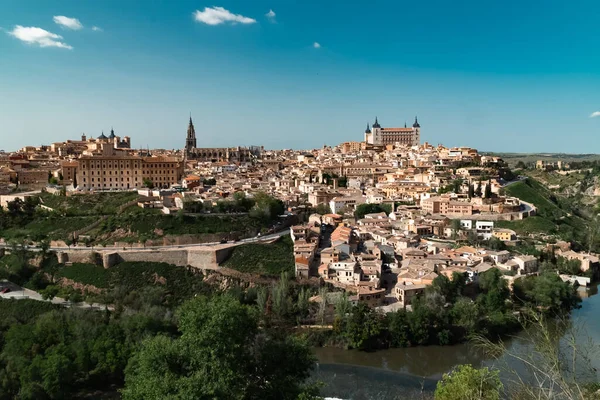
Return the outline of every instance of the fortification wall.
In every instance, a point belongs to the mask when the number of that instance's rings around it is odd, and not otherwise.
[[[102,260],[101,253],[95,251],[91,251],[67,250],[67,251],[56,252],[58,262],[63,263],[69,262],[74,263],[90,263],[99,265]]]
[[[72,262],[93,263],[109,268],[117,264],[124,262],[162,262],[180,266],[189,266],[200,269],[216,269],[230,256],[234,246],[229,247],[202,247],[182,249],[156,250],[149,249],[115,250],[84,251],[78,250],[68,250],[57,253],[57,258],[60,263]]]
[[[186,266],[188,259],[188,251],[184,249],[178,250],[138,250],[124,251],[105,253],[103,257],[103,263],[105,268],[109,268],[121,262],[162,262],[180,266]]]

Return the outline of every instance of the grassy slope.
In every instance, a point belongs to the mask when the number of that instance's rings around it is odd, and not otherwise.
[[[286,236],[271,244],[245,244],[236,247],[229,259],[224,262],[223,266],[243,272],[253,273],[267,275],[278,275],[284,271],[294,272],[293,244],[291,238]]]
[[[109,288],[110,273],[109,270],[103,268],[103,267],[92,264],[78,263],[74,263],[73,265],[61,268],[57,274],[57,277],[63,277],[87,285],[92,285],[98,288]]]
[[[557,234],[561,237],[567,240],[576,239],[587,230],[587,223],[586,219],[579,216],[580,212],[569,200],[555,194],[540,183],[530,177],[526,181],[513,184],[506,187],[506,194],[534,204],[538,210],[538,215],[521,221],[502,221],[497,224],[498,227],[504,227],[513,229],[521,234],[534,233],[540,233]]]
[[[111,215],[116,213],[119,206],[133,200],[138,198],[137,192],[116,192],[114,193],[101,193],[81,195],[75,195],[66,197],[53,195],[46,193],[42,193],[41,198],[43,204],[67,216]]]

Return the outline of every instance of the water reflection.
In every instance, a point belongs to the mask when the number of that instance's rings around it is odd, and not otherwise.
[[[453,346],[425,346],[387,350],[374,352],[364,352],[331,348],[319,348],[315,349],[320,365],[321,380],[326,383],[325,395],[357,400],[364,398],[420,398],[420,382],[427,382],[425,386],[432,390],[435,386],[435,381],[440,379],[443,374],[459,364],[470,364],[475,367],[499,365],[505,362],[518,371],[523,369],[508,358],[494,360],[484,355],[482,351],[469,344],[461,344]],[[583,288],[578,290],[583,300],[580,308],[572,312],[571,323],[575,328],[577,343],[593,342],[600,345],[600,319],[596,318],[600,311],[600,298],[597,285],[587,289]],[[520,339],[523,335],[518,335],[505,343],[510,353],[527,354],[532,351],[532,346]],[[369,382],[379,382],[376,389],[385,392],[388,397],[380,397]],[[600,357],[592,357],[592,365],[600,372]],[[402,394],[406,397],[394,397],[398,390],[409,390],[412,395]],[[369,392],[370,397],[360,397]],[[355,390],[349,390],[351,385]]]

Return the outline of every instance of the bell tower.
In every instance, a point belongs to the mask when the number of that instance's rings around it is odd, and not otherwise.
[[[187,131],[187,134],[185,147],[186,153],[190,153],[192,149],[196,148],[197,146],[196,140],[195,129],[192,121],[191,114],[190,116],[189,123]]]

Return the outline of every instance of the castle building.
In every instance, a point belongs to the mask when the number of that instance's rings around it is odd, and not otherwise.
[[[243,163],[250,162],[254,159],[259,158],[262,151],[262,147],[253,146],[247,147],[213,148],[197,148],[195,130],[192,119],[190,116],[187,133],[185,148],[185,154],[187,159],[202,162],[230,162]]]
[[[377,117],[371,128],[368,123],[365,132],[365,141],[368,145],[381,146],[396,144],[408,146],[416,146],[420,144],[420,126],[416,116],[414,124],[410,128],[405,125],[404,128],[383,128],[379,123]]]

